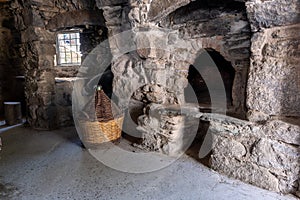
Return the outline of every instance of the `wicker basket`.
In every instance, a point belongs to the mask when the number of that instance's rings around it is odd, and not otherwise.
[[[105,122],[93,121],[95,122],[85,121],[81,121],[80,123],[83,130],[82,133],[82,139],[86,145],[91,145],[100,144],[105,142],[114,141],[120,138],[121,137],[122,127],[124,117],[119,117],[119,118]]]
[[[118,107],[108,98],[102,90],[98,90],[95,95],[94,101],[91,102],[90,107],[94,106],[95,112],[95,119],[91,120],[81,120],[80,125],[82,129],[82,138],[81,138],[85,145],[93,145],[100,144],[105,142],[114,141],[121,137],[122,127],[124,116],[120,111]],[[117,116],[116,118],[113,116]]]

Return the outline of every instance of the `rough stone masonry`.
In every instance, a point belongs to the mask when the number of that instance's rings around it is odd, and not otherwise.
[[[54,66],[55,42],[56,31],[77,26],[88,30],[90,26],[95,26],[93,37],[97,39],[83,47],[85,54],[108,36],[110,48],[113,59],[111,68],[114,74],[114,92],[119,99],[119,106],[125,109],[130,98],[138,102],[140,113],[138,117],[140,127],[151,127],[151,117],[145,108],[153,103],[160,104],[185,104],[184,88],[189,84],[187,78],[190,65],[194,63],[202,49],[209,49],[220,53],[232,66],[235,72],[232,88],[232,105],[228,107],[227,111],[234,114],[238,119],[222,115],[217,115],[200,120],[210,122],[210,128],[213,135],[213,145],[211,159],[211,166],[214,170],[267,189],[285,193],[297,193],[299,189],[299,167],[300,71],[299,66],[300,42],[300,2],[296,0],[229,0],[199,0],[195,1],[185,0],[95,0],[67,0],[63,1],[37,0],[21,1],[13,0],[0,4],[2,13],[9,3],[10,9],[9,15],[14,19],[14,27],[10,27],[14,36],[14,55],[1,55],[15,58],[17,67],[24,70],[26,100],[28,108],[28,118],[31,125],[39,129],[50,129],[69,124],[71,109],[68,95],[71,89],[69,82],[64,85],[55,81],[55,77],[60,76],[72,77],[79,69],[73,68],[58,69]],[[165,118],[164,124],[178,124],[181,119],[177,116]],[[125,31],[130,31],[130,36],[124,40],[112,37]],[[158,143],[154,140],[149,146],[157,144],[165,154],[168,142]],[[133,51],[122,53],[125,45],[137,47]],[[150,133],[146,131],[143,138],[156,138],[155,131]],[[101,36],[100,25],[107,31],[107,36]],[[159,33],[151,35],[144,33],[152,31]],[[141,87],[136,88],[136,83],[144,83]],[[78,16],[78,18],[67,20],[71,16]],[[1,26],[1,30],[7,31],[7,27]],[[175,46],[184,46],[184,48],[171,48]],[[4,82],[0,80],[0,90]],[[0,40],[3,41],[5,37],[1,35]],[[66,110],[61,112],[63,106]],[[11,37],[9,32],[6,37]],[[138,48],[147,46],[150,48]]]
[[[123,56],[113,65],[115,77],[114,85],[116,94],[122,99],[123,91],[132,91],[131,82],[143,80],[146,86],[134,94],[134,99],[142,101],[146,95],[146,103],[163,103],[184,104],[183,89],[187,84],[186,79],[189,64],[193,63],[198,51],[202,48],[210,48],[220,52],[225,59],[231,62],[236,74],[233,87],[233,107],[229,108],[241,116],[245,115],[249,121],[239,121],[238,126],[232,118],[222,118],[217,122],[208,119],[214,134],[214,140],[211,159],[211,167],[220,172],[264,188],[285,193],[296,193],[299,189],[299,102],[300,95],[299,80],[299,1],[233,1],[224,5],[222,1],[198,1],[190,3],[189,1],[131,1],[129,6],[127,3],[98,1],[97,5],[104,9],[104,15],[110,34],[114,35],[130,29],[137,33],[132,38],[134,44],[150,45],[151,49],[141,49]],[[172,30],[158,37],[154,35],[150,37],[139,36],[140,30],[154,30],[167,27]],[[186,48],[171,53],[160,51],[161,47],[169,46],[175,43],[184,43]],[[140,120],[140,125],[146,130],[153,130],[148,127],[153,121],[146,113]],[[148,146],[154,145],[153,149],[165,150],[163,142],[158,145],[153,138],[160,138],[152,134],[148,136],[153,139]],[[110,41],[113,55],[118,55],[118,47],[122,47],[122,41]],[[158,87],[168,81],[166,90],[173,99],[164,100],[165,92]],[[167,124],[175,124],[178,119],[170,118]],[[190,55],[184,60],[179,59],[184,53]],[[144,71],[138,70],[139,66],[143,66]],[[163,80],[159,75],[166,74]],[[152,77],[148,83],[146,77]],[[127,71],[119,71],[126,68]]]

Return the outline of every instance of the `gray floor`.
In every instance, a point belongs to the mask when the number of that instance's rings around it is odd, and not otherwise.
[[[185,155],[168,167],[157,172],[142,174],[132,174],[119,172],[105,166],[91,156],[87,150],[83,150],[78,143],[75,130],[74,128],[66,128],[61,130],[50,132],[40,132],[32,130],[30,128],[16,127],[10,130],[0,131],[3,145],[0,157],[0,199],[115,199],[150,199],[154,200],[159,199],[201,199],[207,200],[222,199],[250,199],[294,199],[293,197],[283,196],[248,185],[238,181],[229,179],[210,170],[191,158]]]

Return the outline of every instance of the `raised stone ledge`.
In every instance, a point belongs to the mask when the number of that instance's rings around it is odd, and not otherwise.
[[[215,113],[204,113],[200,111],[202,108],[193,104],[177,105],[162,105],[152,104],[149,108],[148,114],[150,120],[159,116],[183,116],[209,122],[210,125],[208,134],[212,134],[212,144],[211,167],[215,170],[219,172],[266,189],[284,193],[296,193],[298,186],[299,173],[300,169],[299,164],[300,128],[298,125],[283,121],[279,119],[274,119],[270,118],[263,123],[256,123],[238,119],[221,114]]]

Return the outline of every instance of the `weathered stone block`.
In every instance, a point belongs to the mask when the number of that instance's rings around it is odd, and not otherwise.
[[[48,23],[46,27],[48,30],[52,30],[52,31],[75,27],[77,26],[90,25],[94,25],[103,26],[105,25],[104,21],[105,21],[102,13],[100,10],[96,11],[86,10],[76,10],[78,11],[74,11],[63,13],[61,13],[52,18]]]
[[[31,43],[33,48],[35,49],[36,53],[36,55],[41,56],[45,55],[49,55],[53,57],[54,57],[55,53],[56,53],[56,49],[54,44],[46,44],[39,41]]]
[[[23,11],[23,16],[22,16],[24,21],[22,22],[24,22],[24,26],[27,27],[32,26],[39,27],[43,27],[45,26],[45,22],[41,17],[39,14],[39,12],[33,9],[25,8]]]
[[[105,6],[111,6],[123,4],[129,2],[126,0],[127,1],[123,0],[96,0],[96,1],[98,8],[101,8]]]
[[[50,43],[54,44],[56,40],[55,35],[55,33],[52,33],[48,31],[43,28],[39,27],[29,26],[27,29],[21,32],[21,39],[23,43],[29,42],[33,42],[37,41],[41,43]]]
[[[212,168],[222,173],[226,174],[230,176],[244,181],[263,188],[279,192],[279,180],[271,173],[266,168],[260,167],[252,163],[243,161],[228,157],[225,155],[219,155],[221,154],[215,155],[215,154],[210,158],[212,158],[211,160]]]
[[[298,60],[300,55],[300,47],[299,49],[300,44],[300,40],[278,40],[280,41],[275,41],[271,43],[265,45],[262,52],[264,56],[269,56],[271,57],[278,58],[293,59]],[[300,31],[300,26],[299,29]]]
[[[46,69],[53,69],[54,67],[54,56],[52,55],[39,54],[42,56],[39,56],[39,61],[38,63],[39,67],[41,70]]]
[[[182,6],[186,5],[191,1],[189,0],[178,0],[174,1],[162,0],[154,0],[151,2],[150,9],[148,15],[148,16],[151,21],[156,20],[163,17],[167,15],[178,8]]]
[[[287,144],[274,141],[266,139],[262,139],[253,145],[251,160],[258,165],[266,168],[273,174],[275,174],[279,181],[279,187],[280,191],[286,193],[295,192],[297,189],[297,182],[300,170],[299,161],[299,149]]]
[[[242,120],[238,121],[234,118],[226,117],[221,120],[212,113],[211,118],[206,118],[210,123],[210,129],[213,134],[212,159],[212,168],[228,175],[264,188],[285,193],[294,193],[297,189],[300,169],[299,162],[299,132],[300,130],[298,125],[278,120],[270,120],[262,122],[263,124],[250,123]],[[268,180],[271,183],[262,182],[261,178]]]
[[[297,0],[283,0],[263,1],[251,0],[246,2],[247,11],[251,26],[253,32],[260,30],[262,28],[268,28],[276,26],[281,26],[285,25],[296,24],[300,22],[300,16],[299,18],[300,11],[299,6],[300,8],[300,2]]]
[[[33,5],[40,6],[54,7],[55,5],[56,4],[52,1],[37,0],[33,0],[31,1]]]
[[[299,45],[297,41],[300,39],[299,34],[294,35],[284,39],[279,36],[283,32],[293,31],[297,26],[286,26],[288,27],[275,28],[263,31],[263,32],[254,34],[252,41],[252,45],[251,50],[253,55],[249,72],[248,86],[247,91],[248,94],[247,99],[247,105],[250,110],[255,110],[260,111],[269,115],[296,116],[300,116],[300,95],[296,95],[300,93],[300,81],[299,83],[300,71],[296,63],[298,59],[296,58],[299,53]]]
[[[298,164],[298,160],[299,154],[298,149],[287,144],[282,143],[268,139],[260,139],[253,145],[251,155],[251,160],[256,163],[260,166],[267,168],[275,173],[276,173],[276,170],[282,171],[280,172],[283,173],[283,170],[292,171],[296,170],[297,171],[292,174],[297,174],[299,169],[296,168],[299,168]],[[277,175],[281,175],[283,174],[279,174]]]
[[[261,134],[266,136],[269,138],[273,139],[273,140],[297,146],[300,146],[300,132],[299,119],[295,118],[297,119],[291,120],[290,118],[290,123],[288,119],[285,120],[288,122],[286,122],[279,120],[273,120],[269,121],[263,126],[262,127]]]
[[[46,93],[50,92],[50,93],[54,91],[54,85],[55,81],[53,72],[49,71],[42,71],[40,77],[39,76],[40,80],[38,82],[38,92],[41,93]]]
[[[235,140],[220,136],[215,136],[214,141],[213,150],[215,153],[216,154],[220,154],[225,155],[231,158],[236,158],[240,160],[245,156],[247,152],[246,148],[242,143],[238,142]]]
[[[258,111],[250,110],[247,113],[247,118],[249,121],[256,122],[263,122],[267,121],[270,117],[270,116],[264,113]]]
[[[136,36],[136,40],[135,38],[136,44],[137,52],[141,58],[148,58],[149,54],[150,56],[150,50],[151,52],[150,47],[151,47],[150,42],[147,36],[148,35],[146,35],[142,33],[137,33]]]

